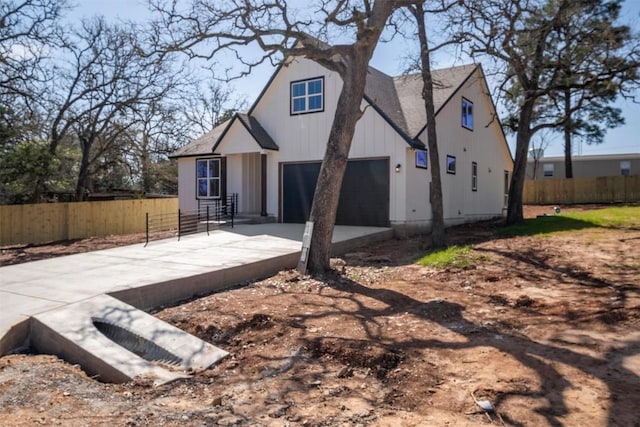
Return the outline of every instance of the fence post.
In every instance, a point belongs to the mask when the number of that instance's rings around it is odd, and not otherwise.
[[[146,233],[146,240],[145,247],[148,245],[149,241],[149,213],[147,212],[145,213],[146,221],[145,227]]]
[[[181,217],[181,211],[182,210],[178,209],[178,241],[180,241],[182,225],[181,222],[182,218]]]
[[[210,215],[209,209],[209,205],[207,205],[206,208],[206,228],[207,234],[209,237],[209,213]]]

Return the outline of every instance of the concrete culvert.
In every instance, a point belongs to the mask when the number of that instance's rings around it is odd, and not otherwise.
[[[129,330],[111,322],[105,319],[92,318],[92,323],[101,333],[114,342],[142,358],[148,361],[158,363],[172,367],[178,367],[183,363],[182,359],[164,348],[145,338]]]

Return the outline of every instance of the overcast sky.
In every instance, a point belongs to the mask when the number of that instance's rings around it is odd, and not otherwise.
[[[622,109],[627,123],[617,129],[609,130],[603,144],[591,146],[585,144],[575,153],[584,155],[618,153],[640,153],[640,104],[620,99],[617,104]],[[77,6],[69,16],[70,21],[80,20],[84,17],[100,14],[110,19],[118,19],[144,21],[150,16],[146,6],[146,0],[76,0]],[[371,65],[390,75],[400,75],[404,70],[405,66],[403,46],[401,41],[379,45],[373,57]],[[246,97],[250,105],[266,83],[273,72],[273,68],[269,66],[263,66],[256,69],[252,75],[241,80],[236,80],[232,84],[238,96]],[[640,31],[640,0],[626,0],[623,5],[623,22]],[[563,155],[562,136],[558,135],[545,152],[545,156]],[[452,61],[448,55],[440,55],[436,57],[434,67],[439,68],[452,65]],[[513,141],[509,142],[513,152]]]

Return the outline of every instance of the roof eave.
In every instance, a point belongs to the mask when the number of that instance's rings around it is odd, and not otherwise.
[[[481,65],[477,64],[470,72],[462,81],[452,92],[450,96],[445,100],[435,112],[436,118],[438,115],[451,100],[453,99],[463,86],[471,77],[479,67]],[[415,139],[424,132],[427,127],[427,122],[418,132],[415,136]]]
[[[258,145],[261,149],[266,150],[275,151],[279,151],[279,147],[272,139],[269,135],[269,137],[272,141],[275,148],[267,147],[262,144],[260,138],[257,137],[249,125],[245,121],[242,117],[238,117],[244,127]],[[258,123],[266,135],[267,133],[265,129]],[[251,116],[247,115],[247,119],[251,121]]]
[[[411,148],[420,149],[425,147],[423,143],[419,141],[412,138],[404,131],[390,118],[383,111],[369,96],[365,94],[364,96],[364,100],[371,105],[374,109],[407,143]]]

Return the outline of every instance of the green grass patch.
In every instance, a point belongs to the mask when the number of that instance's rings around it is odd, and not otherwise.
[[[581,230],[581,229],[598,227],[603,228],[619,228],[640,229],[640,207],[636,206],[632,207],[629,206],[625,207],[615,207],[582,211],[562,213],[560,215],[539,217],[534,219],[527,219],[524,223],[507,227],[501,231],[501,235],[512,236],[523,236],[538,235],[542,236],[557,232]]]
[[[417,260],[417,264],[438,268],[464,268],[474,264],[482,259],[482,257],[474,252],[471,245],[462,246],[454,245],[446,248],[433,251]]]
[[[624,207],[614,207],[576,212],[568,212],[565,216],[575,219],[591,223],[595,226],[609,228],[621,228],[640,229],[640,206],[628,206]]]

